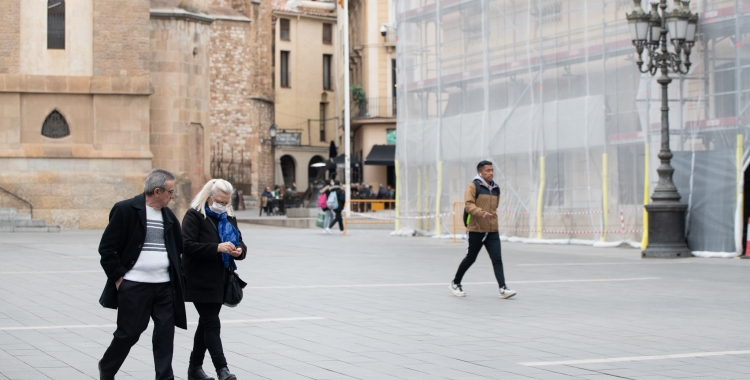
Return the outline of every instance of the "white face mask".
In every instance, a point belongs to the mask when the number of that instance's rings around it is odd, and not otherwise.
[[[209,209],[214,212],[218,214],[222,214],[227,212],[227,206],[218,204],[219,203],[214,202],[213,204],[209,206]]]

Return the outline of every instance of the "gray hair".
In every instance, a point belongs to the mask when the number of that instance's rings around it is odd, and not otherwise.
[[[170,172],[166,170],[158,168],[154,168],[149,174],[144,184],[144,193],[148,195],[153,195],[156,188],[165,189],[165,185],[167,181],[175,181],[176,177]]]

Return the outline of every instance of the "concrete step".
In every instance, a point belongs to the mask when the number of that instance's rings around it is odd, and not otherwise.
[[[31,214],[23,213],[18,213],[16,208],[0,208],[0,232],[60,232],[60,226],[47,226],[45,220],[31,219]]]
[[[26,220],[5,220],[7,221],[0,220],[0,225],[24,226],[45,226],[46,222],[43,220],[33,220],[30,219]]]
[[[43,233],[52,232],[60,232],[60,226],[0,226],[0,232],[45,232]]]
[[[274,217],[264,218],[251,218],[237,219],[238,223],[243,223],[261,225],[292,228],[315,228],[316,218],[290,218],[292,219]]]
[[[286,216],[289,218],[317,218],[319,211],[317,208],[290,208],[286,210]]]
[[[293,228],[317,228],[316,223],[317,218],[303,218],[263,217],[238,219],[238,223],[243,223],[269,226]],[[348,224],[346,229],[353,230],[394,230],[394,224]],[[334,228],[339,229],[338,224]]]
[[[30,220],[32,215],[23,213],[18,213],[16,214],[0,214],[0,221],[15,220]]]

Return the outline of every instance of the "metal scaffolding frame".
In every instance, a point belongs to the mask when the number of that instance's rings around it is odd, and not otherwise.
[[[463,200],[463,188],[472,176],[477,159],[493,159],[503,191],[501,230],[505,235],[541,239],[559,238],[610,241],[641,241],[643,227],[642,206],[648,194],[656,151],[651,149],[651,135],[658,134],[658,99],[654,98],[655,79],[638,74],[624,15],[632,6],[631,1],[621,0],[399,0],[397,6],[399,101],[398,129],[399,197],[402,217],[438,215],[450,211],[453,202]],[[670,109],[678,168],[688,172],[683,202],[698,204],[708,197],[698,191],[702,180],[700,166],[723,155],[738,156],[729,179],[738,192],[723,201],[738,209],[741,174],[749,157],[743,157],[750,114],[750,85],[743,86],[750,74],[750,50],[740,42],[750,34],[750,6],[735,0],[704,0],[692,5],[701,15],[698,46],[694,49],[693,61],[697,63],[688,75],[676,77],[670,89]],[[710,216],[735,233],[733,239],[702,244],[698,250],[737,252],[738,218],[725,212]],[[403,227],[443,235],[450,230],[438,217],[404,222]],[[689,233],[696,240],[711,232],[694,222]],[[707,210],[701,205],[689,209],[690,217],[704,217]],[[732,96],[734,111],[728,110],[728,98]],[[727,38],[735,42],[734,49],[727,47]]]

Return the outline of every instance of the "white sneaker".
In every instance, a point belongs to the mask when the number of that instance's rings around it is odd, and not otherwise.
[[[459,284],[457,285],[452,282],[449,286],[449,288],[454,296],[461,297],[465,297],[466,293],[462,290],[462,286]]]
[[[514,296],[515,294],[516,296],[516,291],[508,289],[508,288],[504,286],[500,288],[500,293],[499,297],[502,299],[506,299]]]
[[[324,229],[325,233],[330,234],[332,234],[332,232],[330,228],[327,227]]]

